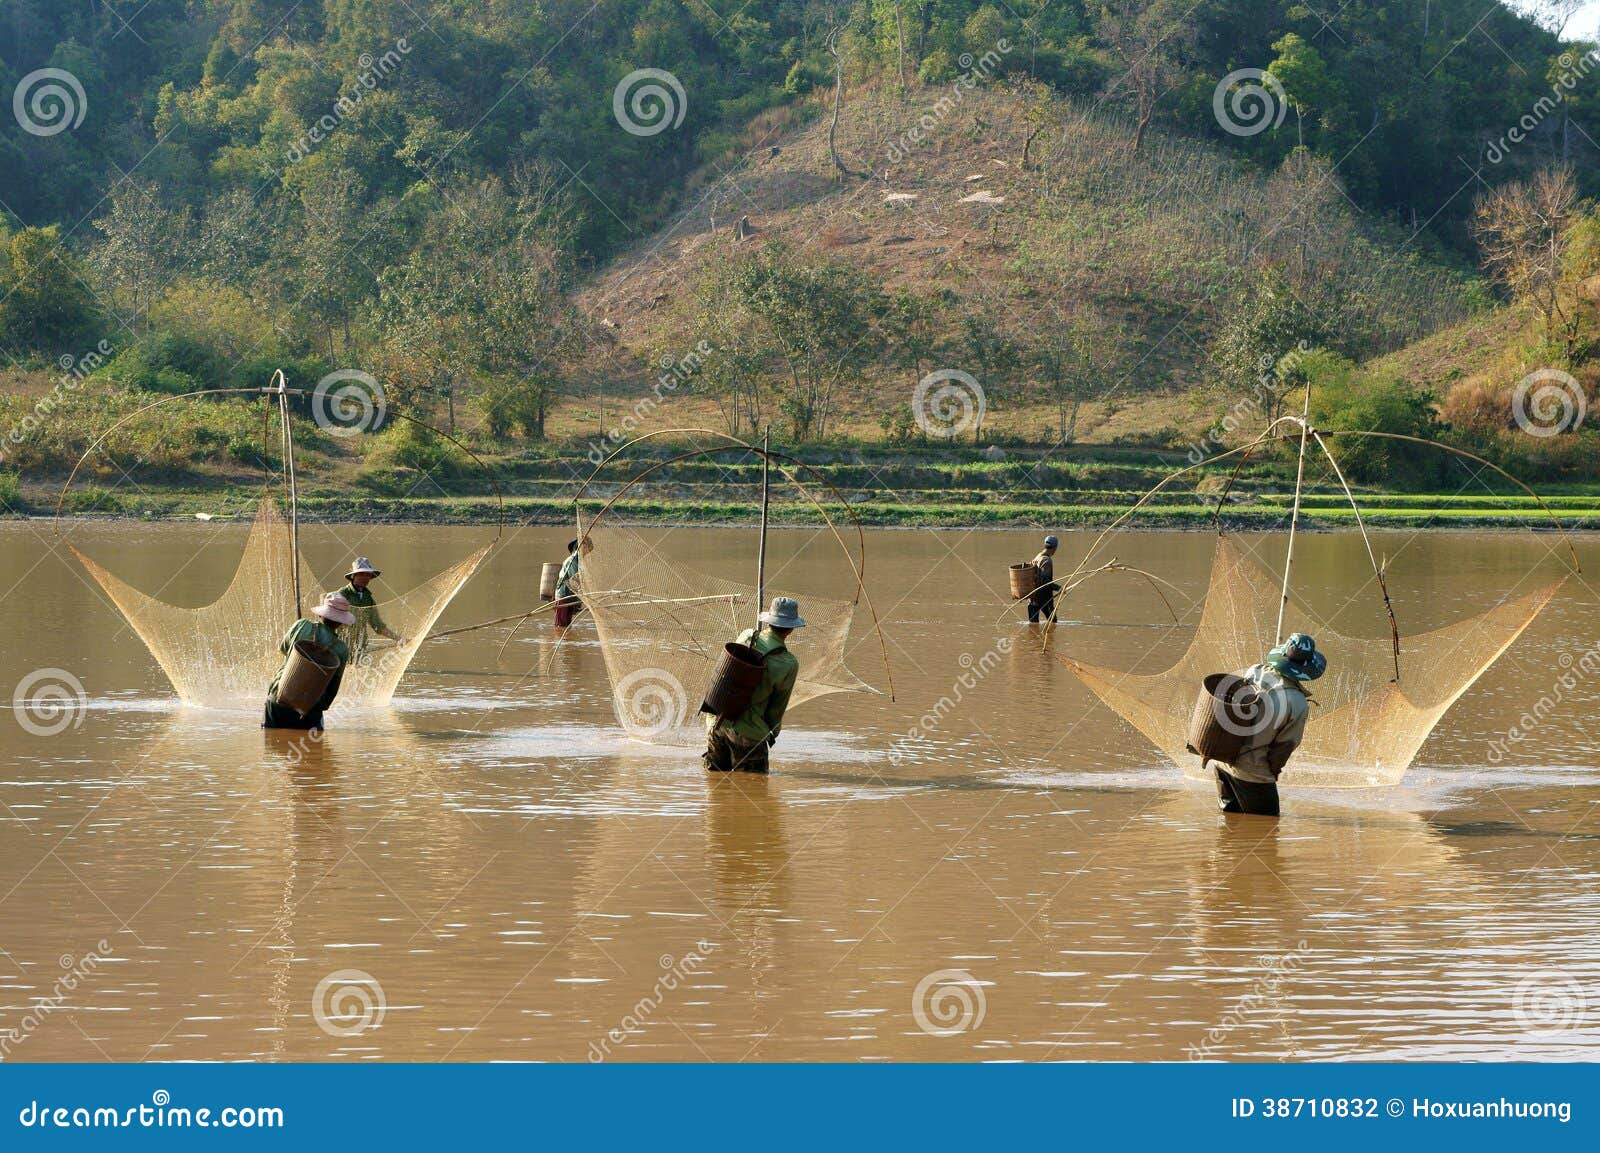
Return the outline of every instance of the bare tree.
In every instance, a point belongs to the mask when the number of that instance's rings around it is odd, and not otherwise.
[[[836,140],[840,117],[842,94],[842,75],[843,67],[839,39],[843,26],[835,26],[828,33],[826,43],[835,64],[835,84],[832,108],[832,116],[828,136],[828,145],[832,162],[842,175],[852,177],[865,175],[854,171],[845,164],[838,151]]]
[[[1178,84],[1181,78],[1179,64],[1183,49],[1195,36],[1191,13],[1169,0],[1106,0],[1096,23],[1099,35],[1126,70],[1111,80],[1106,89],[1107,96],[1132,96],[1137,119],[1132,149],[1138,152],[1159,101]]]
[[[1566,256],[1571,230],[1580,213],[1576,187],[1570,167],[1560,166],[1542,169],[1531,181],[1509,183],[1482,196],[1476,205],[1473,226],[1487,269],[1517,300],[1531,302],[1543,318],[1547,339],[1554,339],[1558,328],[1564,328],[1569,356],[1576,331],[1564,307]]]

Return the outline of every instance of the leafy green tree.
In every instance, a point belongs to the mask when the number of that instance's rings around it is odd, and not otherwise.
[[[65,247],[55,225],[44,228],[25,228],[11,235],[0,232],[0,343],[19,351],[52,356],[59,353],[82,354],[100,332],[100,312],[85,279],[85,271],[78,260]]]

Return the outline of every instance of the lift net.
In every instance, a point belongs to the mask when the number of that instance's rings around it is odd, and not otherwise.
[[[582,558],[578,590],[597,627],[617,720],[631,738],[656,744],[689,745],[704,743],[706,730],[699,707],[723,645],[756,624],[755,586],[716,577],[670,561],[638,534],[623,528],[586,528],[580,515],[579,533],[587,533],[594,550]],[[790,639],[801,668],[789,707],[830,693],[872,690],[845,667],[845,653],[855,605],[850,601],[796,593],[807,626]]]
[[[262,497],[237,570],[225,593],[214,603],[197,609],[174,606],[133,588],[74,547],[73,551],[136,631],[186,704],[213,707],[259,707],[284,660],[276,645],[297,616],[292,571],[298,563],[303,611],[309,611],[325,591],[303,558],[296,559],[288,525],[270,496]],[[378,606],[386,625],[414,642],[401,648],[370,637],[354,647],[338,694],[340,708],[388,705],[422,638],[486,556],[487,546],[404,594],[385,596]]]
[[[1334,632],[1307,607],[1292,598],[1284,618],[1294,630],[1312,634],[1328,659],[1328,673],[1310,686],[1313,703],[1304,741],[1294,757],[1284,779],[1307,787],[1354,787],[1397,784],[1443,714],[1498,658],[1530,624],[1563,582],[1556,582],[1445,628],[1403,639],[1399,683],[1395,683],[1392,638],[1352,638]],[[1274,642],[1281,590],[1279,579],[1248,557],[1242,547],[1225,537],[1219,539],[1201,620],[1194,638],[1178,663],[1160,674],[1143,676],[1069,660],[1072,670],[1096,695],[1193,776],[1201,773],[1200,759],[1185,749],[1185,733],[1204,675],[1243,669],[1261,661]]]

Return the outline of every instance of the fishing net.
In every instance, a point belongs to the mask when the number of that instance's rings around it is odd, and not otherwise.
[[[624,528],[586,527],[580,514],[579,535],[586,533],[595,548],[582,559],[578,590],[595,623],[608,676],[616,719],[631,738],[656,744],[677,745],[704,744],[706,729],[699,707],[723,645],[755,624],[755,586],[717,577],[670,560],[638,534]],[[849,601],[796,592],[807,625],[795,650],[801,668],[789,707],[835,692],[873,691],[846,668],[845,653],[855,605]]]
[[[237,570],[223,596],[208,606],[190,609],[172,605],[137,590],[74,547],[73,551],[139,635],[185,704],[213,707],[259,706],[284,659],[276,646],[297,615],[292,571],[298,562],[304,610],[319,601],[323,589],[303,559],[296,559],[288,525],[270,496],[262,497]],[[386,596],[379,606],[386,625],[414,642],[423,637],[490,550],[488,546],[403,594]],[[354,650],[343,679],[337,703],[347,707],[387,705],[417,650],[416,643],[398,646],[370,639]]]
[[[1311,686],[1313,703],[1304,742],[1290,763],[1290,780],[1307,787],[1355,787],[1397,784],[1439,719],[1521,634],[1562,584],[1558,581],[1457,623],[1403,640],[1399,680],[1396,684],[1391,638],[1352,638],[1335,632],[1292,596],[1285,618],[1294,630],[1311,633],[1328,658],[1328,673]],[[1279,582],[1229,538],[1219,538],[1201,620],[1188,649],[1174,666],[1157,675],[1137,675],[1070,660],[1071,669],[1101,699],[1191,775],[1200,775],[1200,759],[1185,749],[1185,736],[1200,684],[1206,673],[1240,670],[1260,661],[1274,643],[1281,590]]]

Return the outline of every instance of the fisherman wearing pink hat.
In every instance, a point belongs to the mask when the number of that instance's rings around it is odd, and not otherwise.
[[[285,656],[285,663],[269,688],[262,727],[321,731],[324,713],[332,704],[338,693],[349,654],[348,645],[339,637],[339,630],[354,623],[356,618],[347,599],[339,593],[326,593],[319,604],[312,608],[308,617],[296,620],[277,647]],[[302,643],[318,654],[319,663],[338,665],[319,700],[304,714],[278,701],[279,691],[290,654]]]

